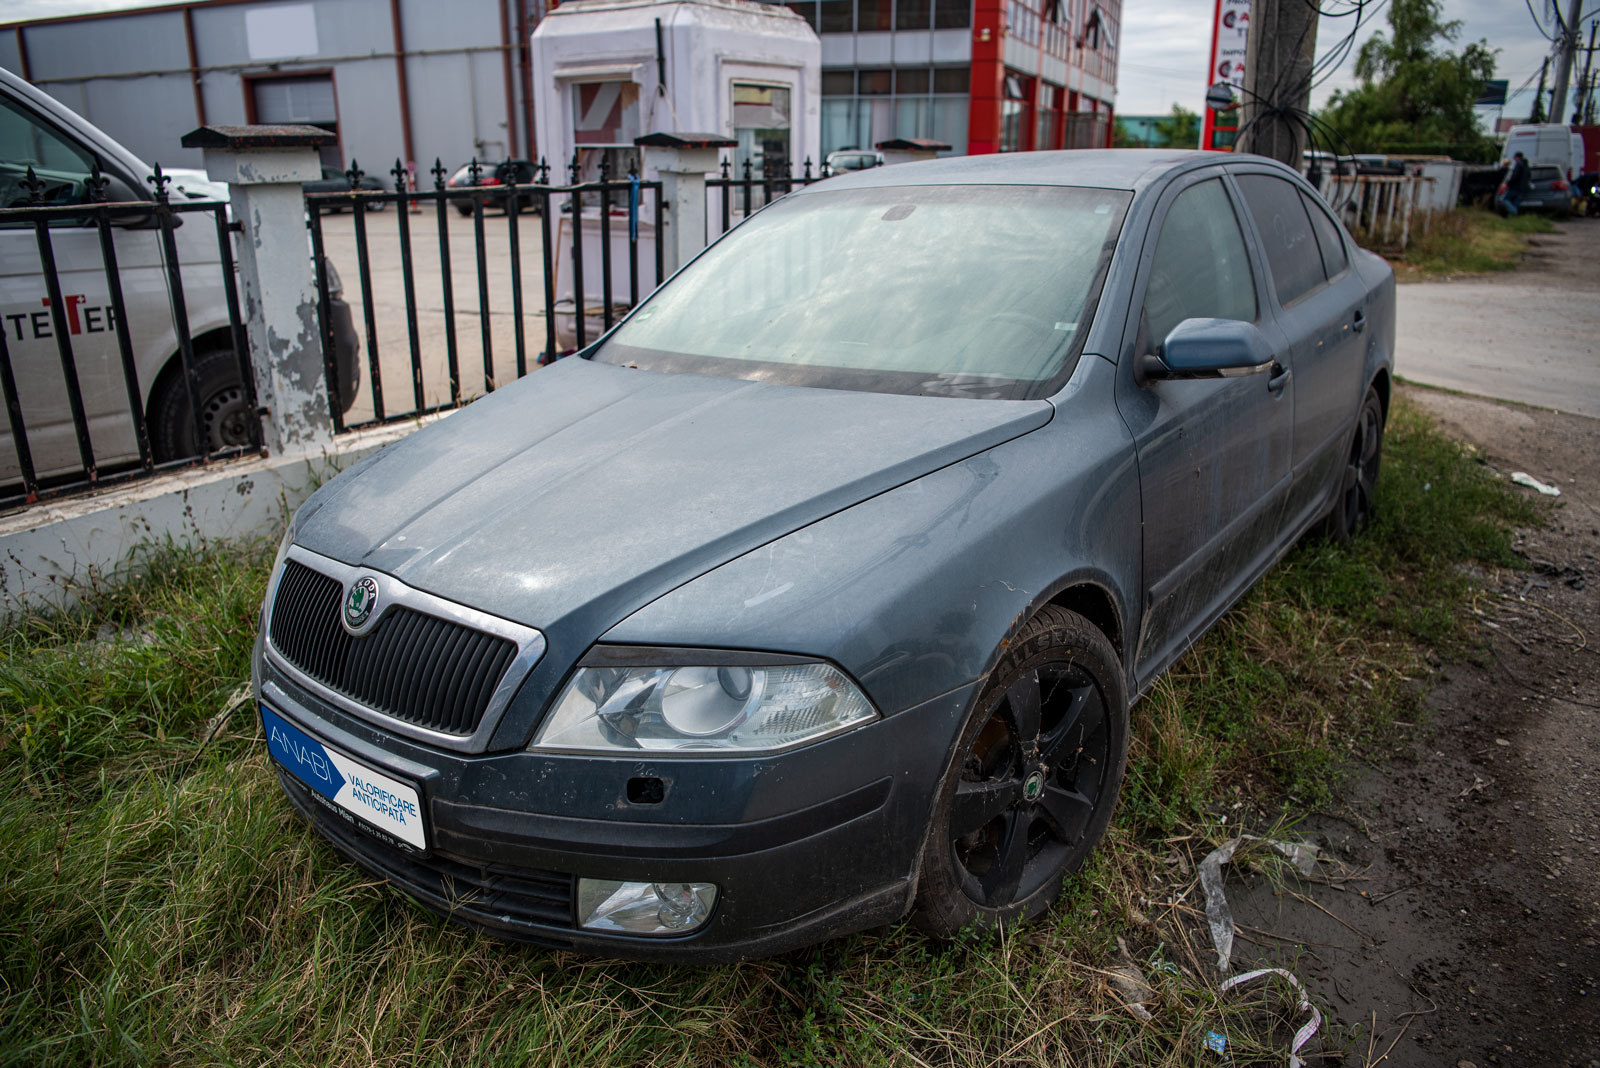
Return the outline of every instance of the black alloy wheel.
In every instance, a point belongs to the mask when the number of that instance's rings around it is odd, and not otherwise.
[[[1049,606],[1025,627],[993,672],[961,737],[957,759],[942,787],[924,857],[915,921],[932,934],[947,938],[965,929],[1004,927],[1033,918],[1056,900],[1066,874],[1080,867],[1109,824],[1125,768],[1128,733],[1127,701],[1119,662],[1107,638],[1081,615]]]
[[[1358,416],[1349,451],[1342,470],[1340,488],[1329,518],[1329,533],[1338,543],[1347,544],[1369,524],[1373,513],[1377,480],[1380,472],[1384,423],[1383,407],[1376,390],[1369,388]]]

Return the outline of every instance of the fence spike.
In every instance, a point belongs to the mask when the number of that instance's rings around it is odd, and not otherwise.
[[[445,187],[446,176],[446,172],[440,159],[436,157],[435,165],[430,169],[435,181],[435,187],[436,191],[443,191]]]
[[[545,185],[549,185],[549,165],[546,157],[541,156],[537,166],[538,176],[538,184]]]
[[[471,183],[474,186],[478,186],[483,169],[475,155],[469,163],[468,170]]]
[[[352,159],[352,163],[349,169],[345,173],[350,185],[351,192],[356,192],[360,190],[361,186],[361,181],[365,176],[365,172],[361,169],[357,160]]]
[[[37,205],[43,203],[43,192],[45,188],[45,183],[37,177],[32,166],[28,165],[24,179],[20,183],[28,194],[28,204]]]
[[[803,181],[809,184],[812,180],[812,162],[809,156],[804,159]]]
[[[752,177],[752,161],[747,157],[743,162],[743,170],[744,180],[748,182]]]
[[[159,163],[153,165],[153,174],[147,177],[146,181],[152,184],[157,202],[164,205],[169,202],[166,186],[171,182],[170,176],[164,174]]]
[[[730,176],[730,171],[731,161],[727,158],[723,158],[720,163],[722,180],[727,180]]]
[[[575,150],[572,157],[572,161],[569,166],[570,178],[570,184],[577,185],[580,171],[579,157],[578,152]]]
[[[599,166],[599,176],[602,183],[609,181],[610,177],[610,162],[607,155],[602,154]]]
[[[104,202],[108,200],[109,179],[102,173],[97,156],[92,162],[91,174],[87,180],[89,199],[94,202]]]
[[[395,188],[397,192],[406,192],[408,183],[407,178],[408,173],[401,159],[397,156],[394,167],[389,172],[395,176],[396,184]]]

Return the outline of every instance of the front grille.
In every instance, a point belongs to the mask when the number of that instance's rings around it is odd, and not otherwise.
[[[515,644],[507,639],[401,605],[392,605],[365,636],[353,637],[340,622],[343,586],[336,580],[291,559],[285,564],[273,605],[268,637],[277,653],[309,677],[367,707],[412,724],[450,734],[468,736],[476,730],[493,693],[518,652]]]
[[[280,781],[318,829],[345,853],[398,886],[448,912],[524,938],[537,938],[538,930],[522,931],[523,927],[573,930],[573,876],[565,873],[525,869],[511,870],[470,865],[434,854],[424,857],[400,851],[352,827],[344,818],[328,811],[327,805],[290,774],[279,770]]]

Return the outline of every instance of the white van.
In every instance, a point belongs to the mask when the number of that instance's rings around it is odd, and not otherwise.
[[[1502,154],[1502,165],[1508,164],[1519,150],[1531,165],[1541,164],[1557,166],[1569,180],[1574,177],[1583,160],[1583,145],[1581,137],[1565,124],[1522,124],[1511,127]]]
[[[211,215],[186,212],[174,232],[195,359],[206,440],[201,442],[185,385],[158,229],[148,216],[114,221],[115,248],[139,388],[155,463],[168,462],[246,443],[252,418],[241,384],[222,279],[217,232]],[[23,184],[29,167],[45,183],[44,198],[52,206],[88,202],[90,169],[98,162],[111,201],[152,200],[151,167],[81,117],[25,81],[0,68],[0,208],[26,207],[30,198]],[[41,484],[81,477],[82,467],[33,223],[0,219],[0,325],[14,374],[35,474]],[[69,220],[52,224],[50,236],[95,463],[102,473],[139,460],[97,226]],[[347,408],[355,392],[357,340],[348,304],[336,298],[332,309],[341,399]],[[0,499],[20,489],[21,467],[9,420],[0,419]]]

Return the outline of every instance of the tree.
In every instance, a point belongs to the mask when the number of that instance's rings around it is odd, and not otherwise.
[[[1161,147],[1198,148],[1200,136],[1200,120],[1198,115],[1185,109],[1181,104],[1174,103],[1170,116],[1154,123],[1154,145]]]
[[[1336,92],[1319,118],[1334,131],[1318,126],[1314,140],[1318,146],[1340,151],[1374,151],[1391,144],[1459,144],[1466,153],[1481,152],[1486,139],[1479,129],[1473,104],[1494,72],[1496,51],[1483,40],[1468,44],[1457,53],[1444,47],[1460,37],[1461,20],[1444,20],[1441,0],[1392,0],[1387,13],[1391,34],[1376,33],[1360,48],[1355,69],[1361,84],[1353,90]]]
[[[1121,148],[1142,147],[1142,143],[1133,136],[1121,115],[1114,116],[1112,143],[1112,147]]]

